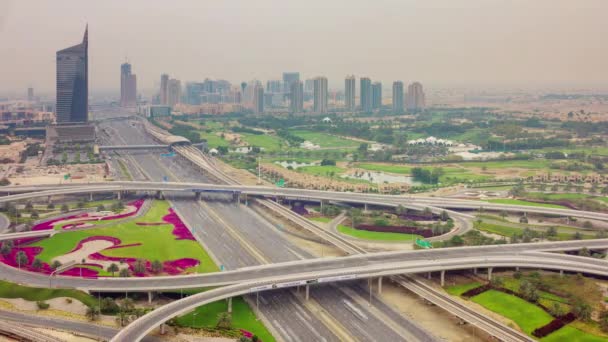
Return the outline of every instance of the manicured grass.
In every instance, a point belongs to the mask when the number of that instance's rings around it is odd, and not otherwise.
[[[570,326],[566,326],[554,332],[546,337],[541,339],[541,341],[546,342],[563,342],[565,341],[570,342],[604,342],[607,340],[606,338],[590,334]]]
[[[310,131],[304,130],[291,130],[290,133],[309,141],[323,148],[346,148],[344,149],[357,147],[361,144],[359,142],[324,133]]]
[[[412,234],[407,234],[387,232],[375,232],[363,230],[358,230],[351,227],[346,226],[342,225],[338,225],[337,229],[340,233],[351,236],[361,239],[383,241],[413,241],[417,238],[422,238],[421,236]]]
[[[69,289],[52,289],[28,287],[4,281],[0,281],[0,298],[21,298],[30,301],[44,301],[59,297],[69,297],[77,300],[89,306],[95,306],[97,302],[95,298],[81,291]]]
[[[593,197],[586,194],[580,193],[553,193],[533,192],[527,192],[526,197],[530,198],[534,198],[546,200],[570,200],[583,199]]]
[[[207,142],[207,146],[210,148],[216,148],[219,146],[226,146],[226,147],[230,146],[230,142],[215,134],[216,133],[211,133],[201,132],[200,135],[201,138],[206,140]]]
[[[478,287],[482,285],[481,283],[477,282],[470,282],[472,283],[468,283],[450,286],[445,288],[446,292],[450,294],[455,296],[459,296],[466,292],[470,290]]]
[[[378,171],[399,174],[403,174],[410,175],[412,167],[403,165],[390,165],[384,164],[362,163],[356,163],[355,167],[367,170],[374,171]]]
[[[468,166],[473,167],[478,167],[480,168],[485,167],[488,169],[500,169],[511,168],[534,169],[548,169],[549,167],[550,161],[543,159],[536,159],[532,160],[515,160],[495,161],[473,162],[468,162],[460,164],[464,167]]]
[[[512,237],[513,235],[522,233],[523,228],[517,228],[504,226],[485,222],[480,223],[475,223],[475,228],[483,231],[499,235],[508,237]]]
[[[569,209],[566,207],[561,205],[545,203],[538,203],[515,199],[491,199],[485,201],[492,203],[509,204],[516,205],[533,206],[551,208]]]
[[[549,314],[539,307],[524,300],[518,297],[494,290],[489,290],[472,298],[472,301],[481,305],[488,309],[514,321],[525,332],[530,335],[535,329],[543,326],[551,322],[553,318]]]
[[[274,338],[262,323],[258,321],[252,310],[242,297],[235,297],[233,300],[232,326],[236,329],[244,329],[258,336],[262,341],[267,342],[275,341]],[[197,308],[192,312],[177,318],[178,325],[191,327],[192,326],[200,328],[214,328],[217,324],[219,314],[227,311],[227,301],[221,300]],[[194,317],[194,326],[192,323]]]
[[[157,260],[162,261],[186,258],[194,258],[200,260],[200,264],[191,271],[202,273],[218,271],[218,267],[213,262],[205,250],[201,247],[197,241],[189,240],[176,240],[172,232],[173,226],[168,224],[149,226],[139,226],[135,222],[162,222],[162,217],[168,214],[169,203],[165,201],[155,201],[146,215],[132,221],[117,224],[113,226],[96,229],[60,233],[31,245],[43,247],[43,251],[37,257],[50,264],[55,257],[68,253],[77,246],[78,242],[90,236],[111,236],[119,238],[123,245],[137,243],[142,245],[129,247],[106,250],[101,253],[106,256],[142,258],[150,261]]]
[[[265,135],[245,134],[241,134],[242,139],[250,145],[262,148],[267,152],[280,151],[283,147],[283,140],[277,136],[271,135]]]
[[[297,169],[297,171],[302,172],[309,174],[321,176],[327,176],[333,171],[334,175],[338,175],[346,171],[345,169],[335,166],[330,165],[326,165],[324,166],[308,166],[302,167]]]

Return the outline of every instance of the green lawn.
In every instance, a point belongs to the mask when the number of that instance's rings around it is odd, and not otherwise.
[[[324,148],[349,149],[358,147],[360,144],[360,142],[355,141],[324,133],[304,130],[292,130],[289,132],[301,138],[309,141]]]
[[[219,146],[226,146],[226,147],[230,146],[230,142],[225,140],[220,136],[216,135],[215,133],[211,133],[201,132],[200,135],[201,138],[206,140],[207,142],[207,146],[210,148],[216,148]]]
[[[354,229],[354,228],[342,225],[338,225],[337,229],[340,233],[361,239],[383,241],[413,241],[417,238],[422,238],[421,236],[412,234],[408,234],[385,232],[376,232],[361,230]]]
[[[333,171],[334,175],[338,175],[346,171],[345,169],[336,166],[328,165],[322,166],[318,165],[320,166],[307,166],[298,168],[297,171],[309,174],[321,176],[327,176]]]
[[[545,325],[552,321],[553,317],[539,307],[524,300],[518,297],[494,290],[489,290],[481,294],[471,298],[472,301],[481,305],[488,309],[514,321],[525,332],[529,335],[536,329]]]
[[[244,133],[246,134],[241,134],[242,139],[249,145],[258,147],[262,148],[267,152],[272,152],[281,151],[283,148],[283,140],[277,136],[271,135],[262,135],[248,134]]]
[[[233,300],[232,326],[236,329],[243,329],[251,332],[265,342],[271,342],[276,340],[274,338],[266,328],[256,317],[252,310],[242,297],[235,297]],[[214,328],[217,324],[217,319],[219,314],[228,311],[227,303],[224,299],[197,308],[192,312],[177,318],[178,324],[182,326],[204,328]]]
[[[474,181],[481,181],[491,179],[491,176],[477,174],[467,169],[466,170],[466,163],[464,167],[449,167],[437,166],[443,170],[444,174],[440,177],[439,181],[444,184],[459,182]],[[357,163],[354,167],[372,171],[378,171],[399,174],[410,175],[412,168],[417,167],[414,165],[393,165],[387,164],[365,163]],[[422,168],[433,168],[436,166],[425,166]]]
[[[533,206],[551,208],[569,209],[566,207],[561,205],[546,203],[538,203],[515,199],[490,199],[485,201],[492,203],[509,204],[516,205]]]
[[[94,306],[97,302],[95,298],[82,291],[69,289],[52,289],[28,287],[4,281],[0,281],[0,298],[21,298],[30,301],[44,301],[59,297],[69,297],[77,300],[89,306]]]
[[[201,273],[218,271],[218,267],[213,262],[205,250],[201,247],[197,241],[189,240],[175,240],[175,236],[172,234],[173,226],[169,224],[150,226],[139,226],[135,222],[162,222],[162,217],[168,214],[169,203],[165,201],[155,201],[147,214],[135,220],[103,228],[61,233],[32,244],[32,246],[41,246],[44,250],[37,257],[50,264],[55,257],[63,255],[71,251],[81,240],[91,236],[111,236],[119,238],[123,245],[137,243],[142,243],[142,245],[102,251],[102,255],[117,257],[129,257],[163,261],[184,258],[196,258],[202,262],[192,270]]]
[[[477,282],[470,282],[472,283],[468,283],[450,286],[445,288],[446,292],[447,292],[452,295],[456,296],[460,296],[464,293],[470,290],[478,287],[482,285],[481,283]]]
[[[546,342],[563,342],[565,341],[570,342],[604,342],[608,340],[604,337],[602,337],[590,334],[570,326],[566,326],[554,332],[546,337],[541,339],[541,341]]]
[[[318,222],[327,223],[331,221],[333,219],[326,217],[312,217],[308,219],[314,221]]]

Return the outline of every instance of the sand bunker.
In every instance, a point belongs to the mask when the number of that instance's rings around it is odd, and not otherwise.
[[[90,255],[99,252],[114,245],[114,243],[110,241],[102,240],[94,240],[82,243],[81,248],[70,253],[54,258],[53,261],[57,260],[62,264],[67,264],[73,262],[80,264],[84,258],[86,263],[101,264],[105,268],[113,262],[108,262],[96,260],[92,260],[87,257]]]

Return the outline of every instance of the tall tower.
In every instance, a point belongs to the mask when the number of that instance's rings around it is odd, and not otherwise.
[[[254,112],[258,114],[264,112],[264,87],[260,84],[255,84],[253,92],[253,96]]]
[[[56,107],[57,123],[82,123],[88,121],[88,26],[87,24],[82,42],[71,47],[61,50],[56,53]]]
[[[136,75],[132,74],[131,64],[127,62],[121,65],[121,99],[120,103],[122,107],[136,106],[137,96]]]
[[[167,74],[163,74],[161,75],[160,94],[160,104],[163,105],[168,105],[168,93],[169,75]]]
[[[303,82],[298,80],[292,83],[290,87],[290,111],[294,113],[302,112],[303,110],[304,86]]]
[[[350,111],[354,111],[356,106],[355,102],[356,86],[356,80],[354,75],[350,75],[352,76],[347,76],[345,80],[345,108]]]
[[[403,113],[404,105],[404,85],[402,81],[395,81],[394,83],[393,81],[392,92],[392,104],[393,112],[398,114],[399,113]]]
[[[283,75],[283,89],[286,94],[290,91],[291,83],[295,82],[300,80],[300,76],[299,72],[284,72]]]
[[[314,79],[314,85],[313,108],[314,112],[319,113],[327,113],[328,95],[328,81],[326,77],[321,76]]]
[[[374,82],[372,85],[372,109],[380,109],[382,105],[382,84],[379,82]]]
[[[362,77],[360,80],[360,99],[361,111],[369,114],[372,110],[372,98],[371,79],[367,77]]]
[[[179,80],[175,79],[171,79],[168,81],[167,92],[167,102],[166,104],[172,107],[181,102],[181,83]]]
[[[425,96],[422,84],[418,82],[414,82],[408,86],[407,101],[407,107],[408,111],[416,112],[420,111],[424,109],[426,105],[425,100]]]

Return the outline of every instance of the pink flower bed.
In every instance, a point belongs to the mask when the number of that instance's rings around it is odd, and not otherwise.
[[[33,231],[44,230],[53,229],[54,224],[58,222],[80,218],[84,218],[88,217],[88,213],[82,213],[84,214],[80,214],[63,217],[54,219],[34,225],[32,228]]]
[[[174,227],[172,234],[176,236],[176,240],[196,240],[193,236],[190,231],[179,217],[172,208],[169,208],[169,214],[164,216],[162,219],[166,222],[172,224]]]
[[[23,251],[27,257],[28,261],[26,264],[21,266],[21,269],[24,270],[41,273],[48,274],[52,273],[53,271],[48,263],[43,263],[41,269],[32,269],[31,264],[38,254],[42,251],[42,247],[14,247],[11,252],[6,256],[0,254],[0,262],[1,262],[12,267],[18,268],[19,266],[15,260],[17,254],[21,251]]]
[[[128,213],[121,214],[117,215],[109,216],[101,218],[101,220],[112,220],[119,219],[135,215],[141,208],[145,201],[144,199],[140,199],[129,203],[126,205],[133,206],[137,209],[135,211]]]
[[[170,261],[165,261],[163,264],[163,268],[164,272],[171,275],[175,275],[183,273],[187,269],[199,265],[200,261],[198,259],[188,258],[179,259]]]
[[[61,272],[62,277],[63,276],[69,276],[80,277],[80,276],[88,278],[98,278],[98,271],[92,269],[80,267],[72,267],[65,271]]]
[[[248,338],[252,338],[254,335],[253,333],[243,329],[239,329],[243,336]],[[262,342],[262,341],[260,338],[258,341]]]
[[[143,226],[153,226],[164,225],[167,223],[163,222],[136,222],[136,225]]]

